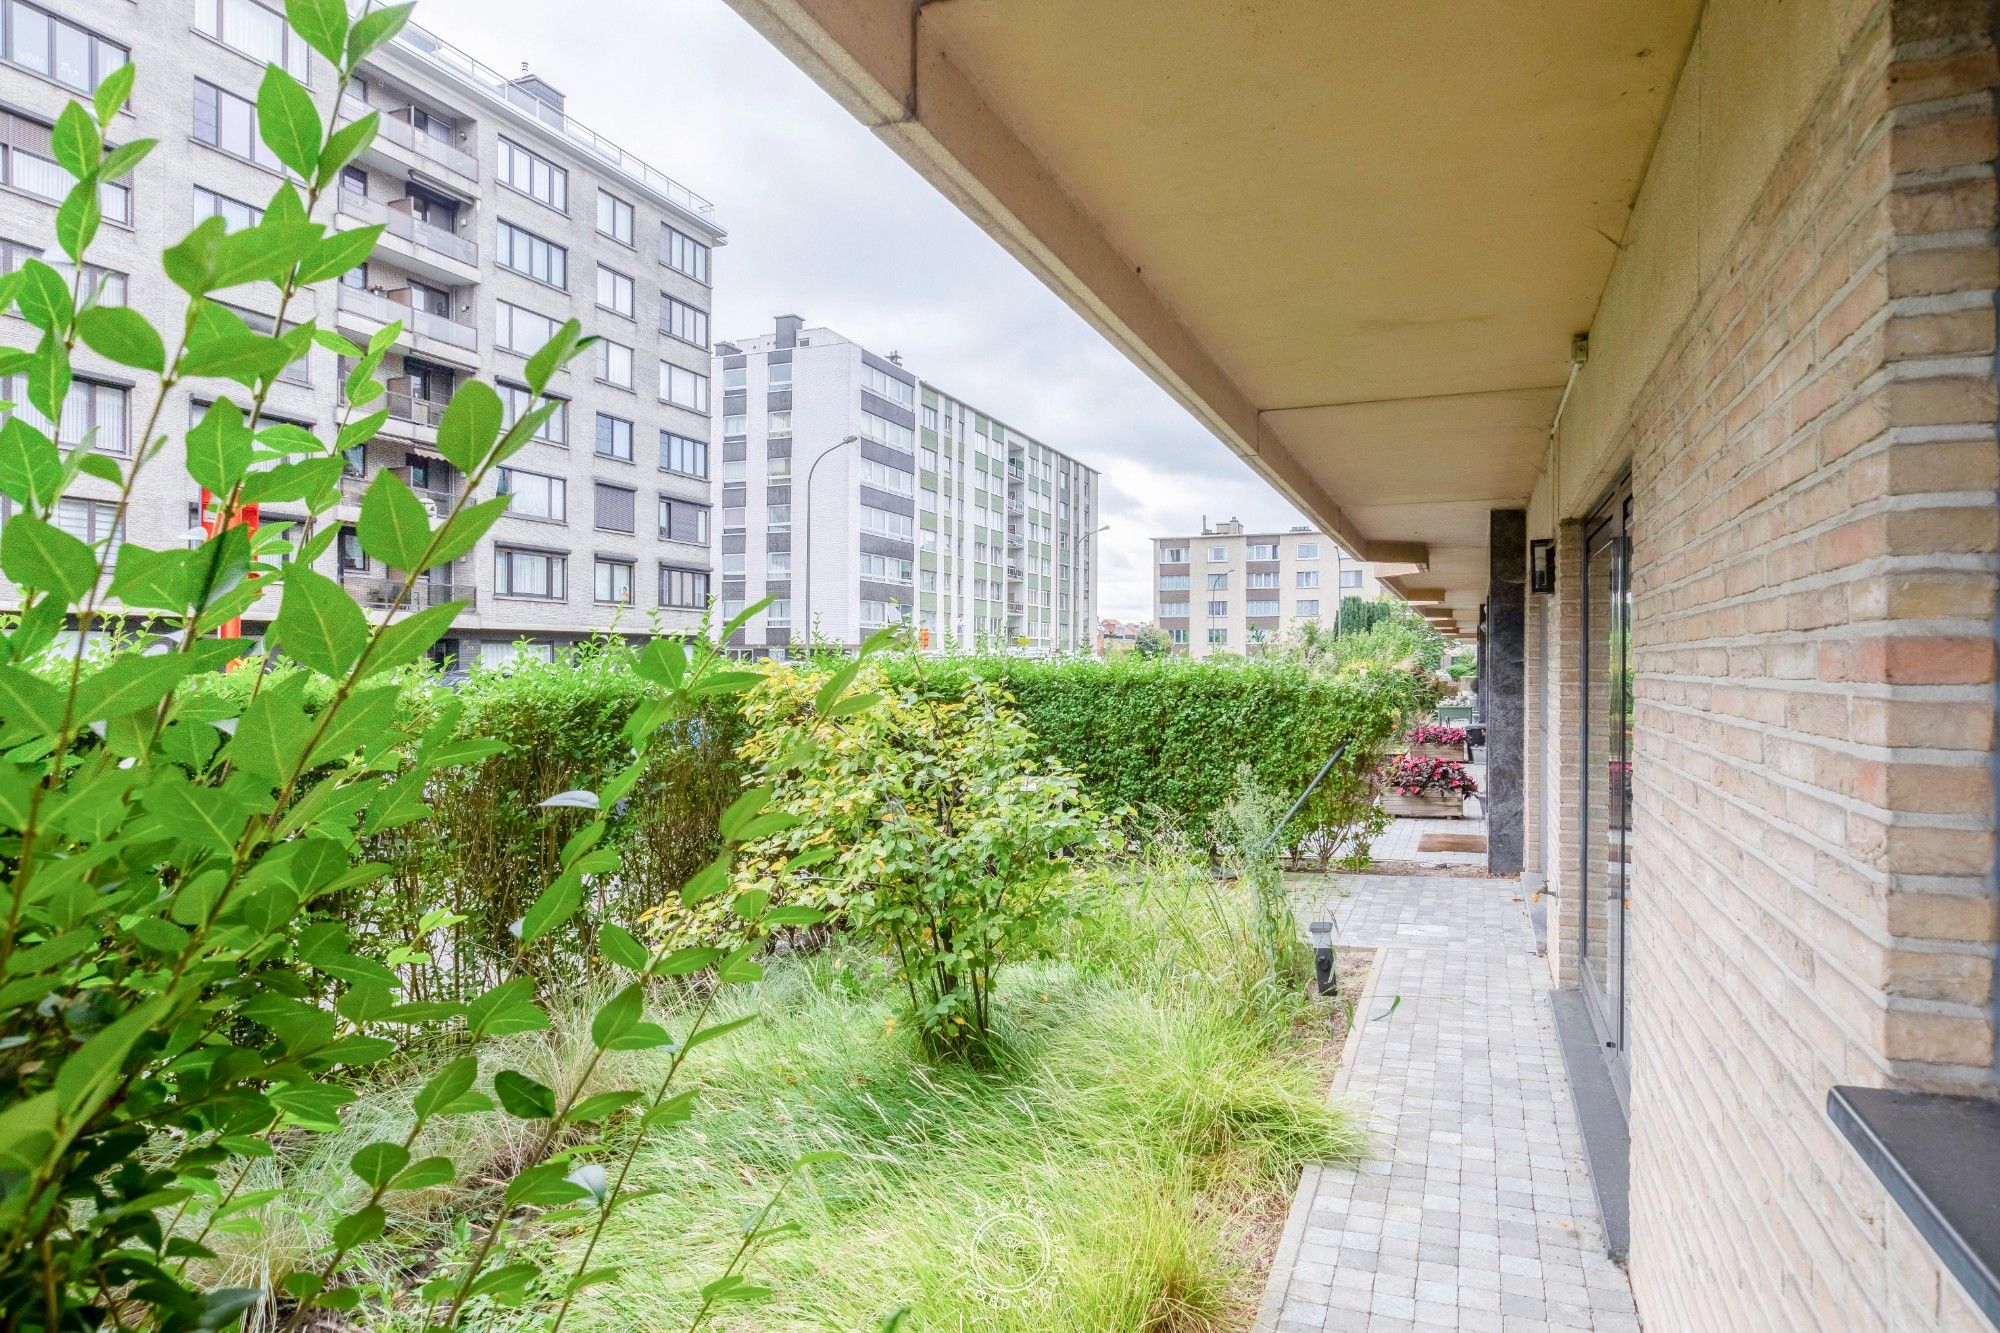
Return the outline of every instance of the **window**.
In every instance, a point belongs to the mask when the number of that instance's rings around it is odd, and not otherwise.
[[[914,530],[913,517],[863,504],[860,508],[861,521],[860,525],[863,532],[905,540],[911,540]]]
[[[1213,563],[1227,563],[1228,555],[1227,548],[1223,546],[1211,546],[1208,550],[1208,562]]]
[[[723,433],[725,437],[740,437],[747,435],[747,415],[742,413],[731,413],[723,416]]]
[[[281,13],[253,0],[196,0],[196,25],[198,30],[260,63],[280,65],[303,82],[309,77],[309,49],[303,40],[291,32]]]
[[[746,511],[745,507],[738,505],[724,507],[722,511],[723,528],[725,532],[739,532],[745,530],[746,518]]]
[[[1173,628],[1168,631],[1171,644],[1185,646],[1188,642],[1188,632],[1186,628]]]
[[[0,183],[56,204],[64,200],[76,181],[53,157],[51,125],[0,110]],[[106,220],[129,225],[132,219],[131,187],[124,183],[107,183],[100,187],[101,209]]]
[[[1318,570],[1301,570],[1296,572],[1295,586],[1300,589],[1317,589],[1320,585],[1319,580],[1320,576]]]
[[[503,220],[496,223],[496,262],[502,267],[554,287],[567,290],[567,248]]]
[[[789,529],[791,525],[791,507],[788,503],[772,503],[767,505],[767,527],[772,530]]]
[[[496,585],[500,594],[507,596],[561,600],[566,598],[566,555],[501,546],[496,548]]]
[[[599,530],[627,533],[636,532],[636,493],[634,489],[599,481],[594,484],[594,525]]]
[[[767,551],[765,565],[767,577],[783,579],[789,578],[791,573],[791,552],[785,551]]]
[[[88,443],[96,452],[126,454],[130,448],[127,404],[128,390],[123,386],[80,377],[73,379],[56,428],[28,402],[25,375],[0,376],[0,396],[16,404],[12,412],[63,447],[76,447]]]
[[[501,381],[496,386],[503,405],[503,427],[510,428],[535,405],[534,394],[525,387]],[[555,411],[543,421],[531,438],[544,442],[562,445],[567,443],[567,400],[553,399]]]
[[[1211,617],[1226,617],[1229,613],[1229,603],[1225,600],[1210,600],[1207,604],[1206,614]]]
[[[908,584],[913,583],[913,568],[911,560],[877,554],[863,553],[861,557],[861,577],[882,582]]]
[[[1296,604],[1296,615],[1302,617],[1317,617],[1319,613],[1319,599],[1299,599]]]
[[[519,661],[535,660],[547,663],[554,661],[554,645],[546,643],[537,643],[523,639],[511,642],[484,641],[479,644],[479,662],[482,667],[503,668]]]
[[[659,601],[661,606],[699,610],[706,607],[709,600],[709,571],[662,565],[660,569]]]
[[[1319,555],[1319,547],[1317,542],[1301,542],[1297,544],[1296,554],[1297,558],[1303,560],[1317,559]]]
[[[861,624],[864,629],[874,629],[902,623],[904,619],[903,609],[895,602],[863,598],[860,603]]]
[[[915,406],[915,390],[913,385],[871,365],[864,365],[862,371],[862,388],[906,407]]]
[[[722,479],[725,483],[730,482],[742,482],[747,480],[747,461],[743,459],[725,459],[722,468]]]
[[[1184,563],[1188,562],[1188,547],[1167,547],[1162,548],[1159,559],[1162,564]]]
[[[632,204],[600,189],[597,196],[597,231],[629,246],[633,244],[634,226],[634,210]]]
[[[935,407],[926,405],[922,408],[921,423],[924,428],[936,433],[939,423],[939,416],[938,411]]]
[[[1190,576],[1185,574],[1178,575],[1165,575],[1160,578],[1159,585],[1162,591],[1185,591],[1190,589]]]
[[[747,552],[724,552],[721,557],[722,572],[725,578],[741,577],[746,574]]]
[[[563,478],[503,467],[498,470],[498,494],[513,496],[508,512],[513,516],[566,522],[566,483]]]
[[[0,10],[4,10],[6,30],[5,57],[9,63],[48,77],[61,84],[91,94],[108,75],[130,61],[127,49],[53,14],[18,0],[0,0]]]
[[[707,413],[709,409],[709,376],[668,362],[662,361],[660,365],[660,396],[664,401],[701,413]]]
[[[910,472],[890,466],[872,459],[862,458],[860,471],[862,483],[893,494],[908,496],[914,493],[914,475]]]
[[[661,260],[668,267],[705,285],[709,279],[709,247],[663,222],[661,241]]]
[[[545,158],[502,137],[499,141],[499,178],[503,183],[560,212],[568,213],[568,174],[566,169]]]
[[[773,361],[768,364],[767,383],[772,390],[789,389],[793,382],[793,363],[789,361]]]
[[[1363,583],[1363,571],[1359,569],[1343,569],[1340,573],[1340,585],[1343,589],[1360,588]]]
[[[792,475],[792,458],[788,455],[771,455],[767,460],[767,476],[774,482],[788,481]]]
[[[708,442],[664,430],[660,434],[660,465],[663,470],[705,479],[708,475]]]
[[[1279,587],[1279,571],[1251,571],[1246,574],[1246,587],[1253,589],[1274,589]]]
[[[788,629],[791,621],[789,598],[773,598],[766,611],[767,627],[773,629]]]
[[[273,170],[284,170],[283,164],[258,135],[256,104],[198,78],[194,84],[193,137],[199,142]]]
[[[929,447],[925,447],[920,450],[920,460],[922,468],[926,471],[935,472],[938,466],[938,458],[937,451]]]
[[[741,365],[732,367],[724,367],[723,378],[725,391],[745,389],[747,384],[747,368]]]
[[[1280,614],[1278,599],[1250,599],[1246,601],[1246,616],[1274,617]]]
[[[48,250],[29,243],[0,239],[0,275],[16,272],[30,259],[39,259],[62,275],[81,300],[86,299],[97,305],[122,306],[127,303],[127,274],[90,263],[84,263],[79,284],[75,266],[64,254],[52,247]]]
[[[595,346],[594,374],[598,380],[620,388],[631,389],[633,385],[634,357],[633,348],[607,339],[601,339]]]
[[[1274,543],[1250,544],[1247,549],[1247,559],[1253,561],[1273,561],[1278,559],[1278,545]]]
[[[627,318],[633,317],[635,312],[635,284],[631,276],[600,263],[596,268],[597,305]]]
[[[1188,616],[1190,604],[1186,601],[1160,601],[1158,614],[1163,618],[1180,618]]]
[[[709,325],[707,313],[694,306],[662,293],[660,312],[660,331],[684,342],[706,349],[709,345]]]
[[[1228,639],[1226,627],[1211,627],[1207,633],[1207,641],[1212,646],[1226,646]]]
[[[232,232],[255,226],[261,221],[263,209],[220,194],[197,185],[194,190],[196,217],[198,221],[209,216],[220,216],[225,220],[225,231]]]
[[[862,437],[914,454],[915,436],[912,428],[898,424],[864,409],[862,413]]]
[[[1228,573],[1212,573],[1207,576],[1207,586],[1210,591],[1226,590],[1228,586]]]
[[[547,343],[559,327],[559,322],[548,316],[500,300],[496,305],[496,343],[500,348],[526,356],[534,353]]]
[[[111,568],[124,538],[123,524],[117,522],[117,505],[109,501],[65,497],[58,500],[50,518],[55,526],[88,544],[107,543],[100,567]]]
[[[709,506],[676,497],[661,495],[658,500],[659,536],[664,539],[706,545],[709,540],[710,511]]]
[[[622,418],[601,412],[596,415],[595,453],[601,456],[626,461],[633,461],[633,422]]]
[[[633,605],[633,563],[599,557],[594,562],[594,600],[600,604]]]

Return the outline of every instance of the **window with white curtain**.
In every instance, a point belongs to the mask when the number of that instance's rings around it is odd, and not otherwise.
[[[659,367],[660,381],[659,396],[665,401],[696,412],[707,413],[709,409],[709,376],[662,360]]]
[[[496,547],[496,588],[502,595],[557,600],[566,599],[566,556],[554,553],[503,547]]]
[[[123,386],[82,377],[74,377],[56,429],[28,400],[25,375],[0,376],[0,397],[14,402],[13,412],[65,448],[89,443],[95,451],[122,455],[129,452],[128,405],[129,390]]]
[[[196,0],[196,26],[198,31],[261,63],[279,65],[303,82],[309,82],[310,58],[308,45],[290,29],[282,12],[253,0]]]

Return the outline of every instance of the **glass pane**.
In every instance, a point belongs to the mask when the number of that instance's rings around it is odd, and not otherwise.
[[[1622,506],[1588,534],[1585,559],[1583,819],[1582,968],[1608,1043],[1624,1047],[1624,941],[1626,874],[1629,857],[1631,708],[1629,657],[1630,598],[1625,513]]]

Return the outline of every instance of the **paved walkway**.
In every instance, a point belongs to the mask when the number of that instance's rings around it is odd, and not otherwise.
[[[1335,900],[1341,942],[1385,951],[1337,1092],[1367,1111],[1375,1131],[1371,1157],[1358,1168],[1321,1166],[1305,1172],[1274,1266],[1258,1327],[1261,1333],[1306,1333],[1465,1330],[1469,1333],[1632,1333],[1639,1328],[1626,1276],[1608,1259],[1547,999],[1547,978],[1513,880],[1359,875],[1340,877],[1349,896]],[[1307,912],[1329,895],[1308,888],[1299,906]]]
[[[1422,837],[1427,833],[1485,835],[1487,830],[1483,798],[1475,795],[1465,800],[1464,819],[1397,817],[1370,845],[1370,854],[1376,861],[1389,860],[1432,866],[1469,866],[1483,869],[1487,863],[1486,852],[1435,852],[1418,850]],[[1483,791],[1486,773],[1484,762],[1473,762],[1466,766]]]

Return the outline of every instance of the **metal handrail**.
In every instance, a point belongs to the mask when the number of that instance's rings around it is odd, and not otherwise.
[[[479,247],[475,241],[416,218],[410,212],[360,195],[354,191],[343,189],[338,192],[337,213],[369,223],[384,225],[387,234],[436,252],[450,259],[476,267],[479,261]]]

